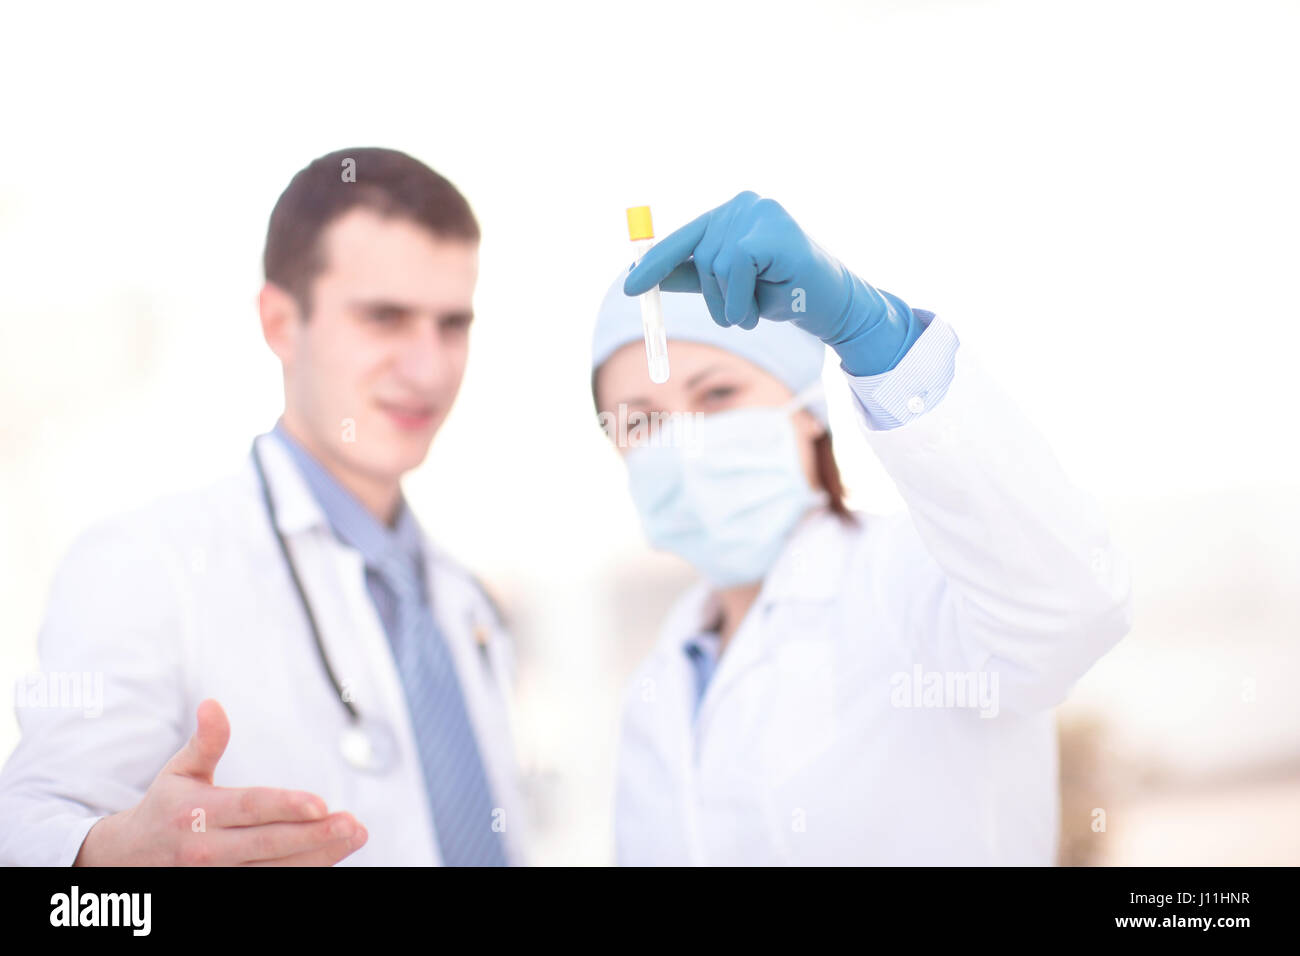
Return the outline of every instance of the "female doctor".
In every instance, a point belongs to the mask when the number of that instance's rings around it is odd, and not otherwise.
[[[1045,442],[943,319],[869,285],[813,243],[778,203],[745,191],[665,238],[610,289],[600,311],[593,342],[593,391],[604,422],[642,415],[651,432],[620,428],[631,493],[650,544],[690,561],[701,578],[668,612],[659,641],[627,685],[622,722],[615,810],[617,858],[623,864],[1052,864],[1055,858],[1059,810],[1053,708],[1088,667],[1129,630],[1132,610],[1128,571],[1094,502],[1069,482]],[[825,344],[836,350],[863,434],[899,488],[907,510],[891,516],[849,512],[844,504],[820,390]],[[672,374],[662,385],[648,381],[637,296],[661,284]]]

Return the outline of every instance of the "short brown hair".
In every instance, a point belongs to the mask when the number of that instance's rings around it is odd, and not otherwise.
[[[320,236],[328,226],[345,213],[360,206],[386,217],[407,218],[440,238],[454,238],[476,243],[480,240],[479,225],[466,199],[448,180],[424,164],[401,151],[381,148],[342,149],[319,157],[295,175],[278,200],[270,216],[263,258],[265,279],[291,293],[306,317],[311,311],[310,286],[326,265],[320,246]]]

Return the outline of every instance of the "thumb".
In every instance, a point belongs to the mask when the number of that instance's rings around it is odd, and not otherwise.
[[[221,705],[215,699],[206,699],[200,703],[197,712],[197,729],[186,745],[170,760],[165,771],[212,782],[215,769],[227,746],[230,735],[230,723]]]

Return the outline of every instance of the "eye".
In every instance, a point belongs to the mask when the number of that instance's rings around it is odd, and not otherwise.
[[[367,321],[382,325],[390,325],[395,324],[403,318],[406,310],[393,306],[378,306],[365,311]]]
[[[712,407],[727,404],[737,393],[737,387],[729,385],[718,385],[706,389],[699,395],[699,404],[703,407]]]
[[[444,332],[456,334],[467,331],[472,321],[472,317],[467,315],[455,315],[442,318],[439,322],[440,329]]]

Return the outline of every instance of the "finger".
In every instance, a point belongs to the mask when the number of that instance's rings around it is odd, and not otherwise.
[[[747,329],[755,328],[758,320],[758,307],[755,297],[755,292],[757,277],[757,266],[749,255],[737,249],[733,254],[732,260],[726,274],[726,295],[725,312],[728,323]]]
[[[216,825],[222,827],[245,827],[278,822],[305,822],[324,818],[328,812],[324,799],[309,792],[263,787],[247,788],[215,788],[209,799],[208,817]]]
[[[693,259],[680,264],[659,284],[661,291],[701,293],[701,288],[698,272]]]
[[[693,260],[689,260],[678,265],[673,270],[659,285],[660,291],[677,292],[701,293],[701,288],[698,272]]]
[[[728,325],[725,313],[725,297],[717,276],[713,271],[711,264],[706,267],[696,260],[696,268],[699,279],[700,289],[711,316],[717,324],[724,327]]]
[[[697,246],[704,237],[713,214],[712,210],[698,217],[652,246],[624,280],[624,293],[630,296],[642,294],[661,282],[680,264],[690,258]]]
[[[352,840],[361,827],[350,813],[342,812],[316,822],[278,823],[239,828],[223,828],[209,833],[215,843],[213,850],[218,858],[238,863],[277,859],[318,850],[340,840]]]
[[[362,847],[368,841],[368,833],[363,826],[351,839],[340,839],[321,848],[277,859],[251,861],[243,865],[252,867],[285,866],[332,866]]]
[[[230,723],[218,701],[206,699],[199,704],[197,712],[197,728],[187,744],[170,759],[163,771],[199,779],[211,784],[216,766],[225,751],[230,735]]]

